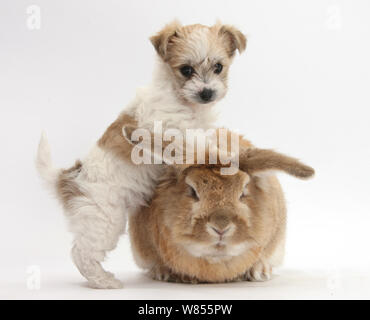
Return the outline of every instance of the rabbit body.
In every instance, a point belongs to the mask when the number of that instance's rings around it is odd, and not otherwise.
[[[249,175],[241,170],[233,176],[221,176],[218,169],[207,166],[188,168],[182,172],[169,167],[166,176],[158,187],[151,206],[143,208],[141,212],[130,216],[130,234],[135,260],[140,267],[149,271],[153,278],[160,280],[183,282],[224,282],[242,280],[261,281],[270,279],[272,267],[283,262],[286,222],[286,210],[284,196],[277,178],[273,175]]]

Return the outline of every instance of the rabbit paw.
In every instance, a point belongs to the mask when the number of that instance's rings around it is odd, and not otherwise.
[[[172,274],[169,280],[168,281],[179,283],[197,284],[200,282],[195,278],[187,275],[184,275]]]
[[[271,279],[272,272],[272,268],[270,264],[266,262],[258,261],[260,262],[255,263],[243,276],[244,280],[249,281],[257,281],[261,282],[262,281],[266,281]]]
[[[169,268],[161,266],[159,267],[153,268],[150,272],[150,276],[155,280],[171,282],[182,283],[189,283],[194,284],[198,283],[198,279],[185,275],[180,275],[172,272]]]
[[[149,273],[152,279],[162,281],[169,281],[169,279],[172,273],[170,269],[166,267],[160,266],[158,266],[154,268]]]

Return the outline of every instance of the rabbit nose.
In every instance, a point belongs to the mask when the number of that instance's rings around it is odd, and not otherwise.
[[[219,235],[221,236],[225,234],[230,230],[231,222],[230,216],[223,210],[219,210],[211,215],[209,220],[211,228]]]
[[[226,229],[223,229],[221,230],[212,226],[211,228],[219,235],[222,236],[226,234],[230,229],[229,225]]]
[[[222,210],[218,210],[210,215],[209,222],[213,225],[218,229],[225,229],[230,223],[230,214],[229,214],[224,210],[220,209]]]

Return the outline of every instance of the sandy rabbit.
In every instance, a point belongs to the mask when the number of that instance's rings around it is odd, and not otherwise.
[[[235,175],[220,175],[220,165],[169,166],[165,175],[158,187],[151,206],[142,208],[141,212],[132,215],[129,220],[129,230],[135,260],[140,267],[149,271],[153,279],[181,282],[222,282],[243,280],[256,281],[268,280],[271,276],[272,268],[282,262],[284,252],[286,221],[286,208],[283,193],[274,171],[282,171],[299,178],[308,178],[314,174],[314,170],[295,159],[270,150],[249,147],[240,152],[240,169]]]

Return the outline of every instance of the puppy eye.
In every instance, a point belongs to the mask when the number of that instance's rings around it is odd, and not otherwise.
[[[217,63],[216,65],[215,63],[215,68],[214,72],[217,74],[220,74],[221,73],[223,69],[223,65],[221,63]]]
[[[189,186],[189,196],[194,199],[194,200],[199,201],[199,197],[196,191],[193,187]]]
[[[188,78],[192,77],[191,76],[194,72],[194,71],[193,67],[189,66],[190,65],[186,65],[182,67],[181,66],[180,70],[181,74],[185,77]]]

